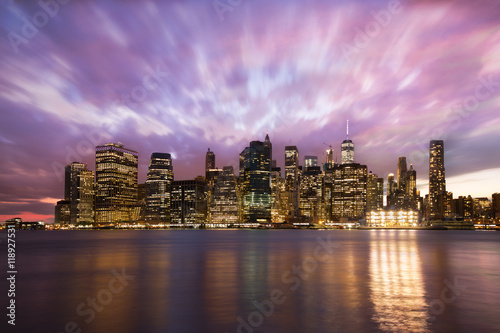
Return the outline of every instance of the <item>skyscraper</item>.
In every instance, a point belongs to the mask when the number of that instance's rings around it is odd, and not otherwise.
[[[222,171],[218,176],[213,191],[210,210],[212,223],[217,224],[229,224],[238,222],[238,201],[236,188],[236,177],[232,166],[225,166]]]
[[[196,225],[200,225],[205,223],[207,218],[207,186],[206,182],[198,178],[193,180],[188,180],[174,181],[172,184],[171,207],[171,221],[173,224]]]
[[[108,143],[108,144],[96,147],[96,182],[97,186],[96,203],[96,223],[100,224],[126,222],[133,222],[139,217],[134,215],[137,198],[138,152],[125,148],[123,144]]]
[[[361,219],[365,217],[366,203],[367,179],[367,167],[358,163],[346,163],[334,167],[333,172],[332,209],[332,219],[336,220],[343,218]]]
[[[310,166],[306,168],[301,177],[300,186],[300,209],[301,215],[306,216],[316,223],[319,221],[324,219],[324,213],[322,197],[323,174],[320,166]]]
[[[397,186],[399,191],[402,192],[406,192],[407,164],[406,157],[399,157],[398,161],[397,172]]]
[[[395,205],[395,198],[397,197],[396,193],[397,187],[397,183],[395,182],[395,178],[393,173],[389,173],[387,179],[387,207],[391,207]]]
[[[299,215],[299,161],[299,152],[296,146],[285,146],[285,175],[286,187],[285,189],[289,198],[289,204],[291,215],[295,217]]]
[[[270,142],[252,141],[249,147],[246,147],[240,154],[240,169],[239,171],[242,193],[243,222],[271,222],[271,195],[270,191],[271,173],[271,151]]]
[[[171,190],[173,179],[174,179],[171,155],[167,153],[154,152],[151,156],[146,183],[146,221],[163,223],[170,222]]]
[[[347,134],[346,138],[347,139],[342,142],[341,147],[341,164],[354,163],[354,146],[353,142],[349,138],[349,133],[348,120],[347,122],[347,129],[346,134]]]
[[[86,164],[77,162],[73,162],[65,167],[65,200],[70,202],[70,223],[75,225],[80,224],[94,224],[94,201],[95,197],[94,180],[94,172],[88,169]]]
[[[378,174],[374,174],[370,171],[367,176],[366,204],[367,211],[373,211],[382,210],[383,206],[383,192],[384,178],[378,178]]]
[[[443,140],[431,140],[430,143],[429,172],[429,219],[438,218],[442,218],[444,213],[443,196],[446,191],[446,189],[444,159],[444,145]]]

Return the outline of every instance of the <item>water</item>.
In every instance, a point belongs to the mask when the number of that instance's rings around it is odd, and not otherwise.
[[[500,232],[459,231],[253,230],[145,230],[135,231],[17,231],[16,327],[7,327],[4,314],[1,325],[3,332],[176,332],[245,332],[496,332],[500,332]],[[2,282],[1,309],[6,307],[6,288]],[[1,233],[2,258],[6,258],[5,233]],[[95,308],[87,301],[95,299]]]

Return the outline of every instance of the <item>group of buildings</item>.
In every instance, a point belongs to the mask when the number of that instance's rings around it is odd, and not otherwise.
[[[354,162],[354,144],[348,137],[342,142],[340,164],[334,160],[331,146],[326,152],[326,160],[319,166],[317,156],[304,156],[303,165],[299,165],[299,152],[296,146],[285,146],[285,169],[277,168],[269,135],[262,141],[252,141],[240,154],[238,175],[232,166],[216,167],[215,153],[208,149],[205,160],[205,175],[189,180],[174,180],[171,154],[155,152],[151,155],[146,183],[138,185],[138,152],[126,148],[121,144],[111,143],[96,147],[96,171],[89,170],[86,164],[74,162],[65,167],[65,197],[55,206],[55,223],[62,225],[91,225],[100,226],[144,223],[152,225],[222,227],[252,226],[305,225],[317,224],[334,227],[361,224],[380,227],[430,225],[432,221],[500,218],[500,194],[493,194],[493,203],[487,198],[460,197],[454,200],[452,194],[446,191],[443,140],[430,141],[429,193],[424,199],[417,189],[417,174],[412,165],[408,169],[406,157],[399,157],[396,176],[392,173],[388,175],[386,184],[378,175],[368,171],[367,166]]]

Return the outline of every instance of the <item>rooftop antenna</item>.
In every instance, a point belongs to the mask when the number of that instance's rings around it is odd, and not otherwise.
[[[347,119],[347,140],[349,140],[348,136],[349,132],[349,127],[348,126],[349,122]]]

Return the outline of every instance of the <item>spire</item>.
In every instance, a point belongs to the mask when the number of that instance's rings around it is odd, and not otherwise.
[[[267,130],[266,133],[265,141],[270,141],[269,136]]]
[[[347,134],[347,140],[349,140],[348,136],[349,134],[349,128],[348,124],[349,126],[349,121],[347,120],[346,132]]]

